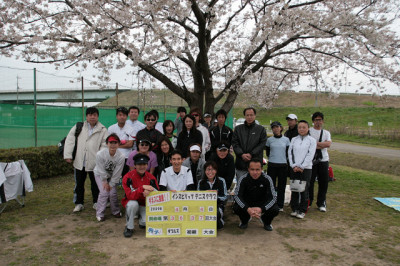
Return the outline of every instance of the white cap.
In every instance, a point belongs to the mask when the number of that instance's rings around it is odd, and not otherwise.
[[[293,119],[297,120],[298,119],[296,115],[294,114],[290,114],[286,117],[286,121],[288,119]]]
[[[194,145],[190,147],[190,152],[193,151],[197,151],[201,153],[201,149],[198,145]]]

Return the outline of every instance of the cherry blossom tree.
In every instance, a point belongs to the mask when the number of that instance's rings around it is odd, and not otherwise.
[[[199,107],[211,113],[218,102],[229,112],[240,92],[252,96],[262,105],[267,106],[276,95],[278,90],[290,88],[296,85],[301,77],[310,77],[319,89],[329,85],[344,86],[337,72],[341,65],[361,73],[373,84],[377,86],[384,80],[400,84],[399,65],[395,62],[399,57],[399,38],[390,27],[399,17],[398,0],[107,0],[86,1],[66,0],[1,0],[0,5],[0,53],[9,56],[23,57],[28,62],[52,63],[59,67],[78,66],[84,69],[90,61],[103,72],[102,78],[107,79],[110,69],[129,67],[134,71],[139,69],[186,101],[190,107]],[[334,83],[327,82],[330,76]]]

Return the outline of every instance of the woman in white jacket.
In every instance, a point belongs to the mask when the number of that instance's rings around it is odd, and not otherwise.
[[[120,142],[119,137],[113,133],[107,137],[106,141],[108,148],[100,150],[96,155],[96,164],[94,171],[95,178],[100,192],[97,203],[96,217],[99,222],[106,220],[104,216],[108,199],[110,200],[111,213],[117,218],[122,218],[118,201],[117,190],[117,186],[120,180],[125,161],[125,155],[118,149]]]
[[[304,120],[300,120],[298,124],[298,131],[299,135],[291,140],[288,152],[288,156],[290,165],[291,179],[299,179],[306,182],[306,186],[304,192],[296,192],[292,191],[291,202],[290,202],[292,210],[291,216],[303,219],[308,208],[308,187],[310,182],[312,170],[312,162],[316,148],[316,140],[309,135],[309,126],[308,122]]]

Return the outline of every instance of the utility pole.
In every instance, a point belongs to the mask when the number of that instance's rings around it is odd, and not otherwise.
[[[17,106],[19,103],[19,79],[21,79],[17,74],[17,89],[16,87],[17,93]]]

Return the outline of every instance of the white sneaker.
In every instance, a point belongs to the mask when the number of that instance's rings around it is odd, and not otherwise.
[[[296,216],[297,218],[302,219],[305,217],[305,213],[298,213]]]
[[[326,212],[327,211],[325,206],[321,206],[320,208],[319,206],[319,211],[324,212]]]
[[[105,217],[102,217],[96,216],[96,218],[99,222],[103,222],[105,219]]]
[[[97,203],[94,203],[93,205],[93,209],[96,210],[97,210]]]
[[[81,204],[76,204],[74,209],[73,212],[79,212],[83,210],[84,208],[85,207]]]
[[[283,212],[285,210],[283,208],[279,208],[279,212]]]
[[[292,211],[290,215],[294,217],[296,217],[298,213],[296,212],[298,211],[293,211],[293,213]]]

